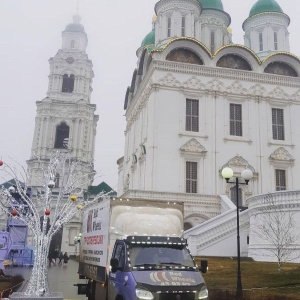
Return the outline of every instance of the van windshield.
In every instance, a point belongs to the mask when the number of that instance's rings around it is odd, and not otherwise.
[[[131,246],[129,249],[129,253],[130,259],[132,266],[140,266],[154,265],[156,266],[165,265],[186,266],[184,267],[194,268],[195,264],[189,252],[186,247],[179,248],[160,246],[149,246],[145,247],[140,246]]]

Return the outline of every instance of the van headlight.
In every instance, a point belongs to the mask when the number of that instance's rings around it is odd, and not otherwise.
[[[150,300],[154,299],[153,295],[150,291],[139,288],[136,288],[136,293],[137,299]],[[201,299],[203,298],[198,298]]]
[[[208,291],[206,286],[204,284],[200,290],[198,295],[198,299],[208,299]]]

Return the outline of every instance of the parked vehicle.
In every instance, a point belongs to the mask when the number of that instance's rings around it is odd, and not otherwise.
[[[208,292],[202,275],[188,249],[186,240],[182,238],[183,228],[183,204],[176,202],[172,203],[168,202],[142,199],[130,199],[110,198],[84,210],[79,269],[80,278],[88,278],[88,284],[78,284],[79,293],[86,293],[90,300],[100,299],[115,300],[134,300],[138,299],[159,300],[185,300],[208,299]],[[202,272],[206,271],[207,265],[203,264]]]

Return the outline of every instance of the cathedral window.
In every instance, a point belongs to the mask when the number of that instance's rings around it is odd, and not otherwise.
[[[263,33],[259,33],[259,51],[263,51]]]
[[[284,113],[283,109],[272,108],[272,125],[273,139],[276,140],[284,140]]]
[[[242,136],[242,108],[241,104],[232,104],[231,102],[230,107],[230,135],[237,136]]]
[[[276,191],[279,191],[286,190],[287,186],[286,185],[286,171],[281,169],[276,169],[275,172],[276,187]]]
[[[274,50],[278,50],[278,36],[277,32],[274,32]]]
[[[198,132],[199,130],[199,100],[190,99],[186,99],[186,123],[185,130],[188,131]]]
[[[278,61],[274,61],[267,65],[267,66],[264,71],[266,73],[280,75],[285,76],[298,77],[298,74],[294,68],[288,64]]]
[[[182,17],[182,21],[181,34],[183,36],[185,36],[186,20],[186,18],[184,17]]]
[[[66,149],[68,148],[69,136],[69,126],[65,123],[64,122],[62,123],[56,127],[56,131],[55,142],[54,148],[59,149]]]
[[[187,161],[186,164],[186,193],[197,193],[197,172],[198,166],[197,162],[191,162]]]
[[[217,67],[228,68],[245,70],[250,71],[252,70],[252,68],[248,61],[246,60],[242,57],[238,55],[234,54],[228,54],[223,56],[218,60],[217,65]]]
[[[71,47],[72,49],[75,48],[75,41],[73,40],[71,40]]]
[[[67,93],[72,93],[74,89],[74,85],[75,77],[72,73],[69,77],[68,74],[64,74],[63,77],[62,92]]]
[[[211,53],[214,53],[215,51],[215,32],[213,31],[212,30],[210,35],[211,37],[211,42],[210,40],[211,44],[211,48],[210,46],[211,50]]]
[[[186,63],[194,64],[203,65],[203,61],[201,59],[197,54],[192,51],[188,49],[182,48],[176,48],[169,52],[167,56],[166,55],[166,60],[179,62]]]
[[[167,20],[167,37],[170,37],[171,35],[171,18],[170,16]]]

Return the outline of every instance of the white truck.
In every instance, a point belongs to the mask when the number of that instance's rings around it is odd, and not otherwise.
[[[80,248],[79,276],[88,280],[88,284],[78,284],[78,292],[86,294],[90,300],[100,299],[107,300],[135,300],[139,299],[150,300],[189,300],[208,299],[208,292],[204,280],[187,247],[186,240],[182,238],[183,228],[183,204],[178,202],[170,202],[140,199],[105,198],[93,206],[85,209],[83,217],[82,234]],[[207,271],[204,263],[202,272]]]

